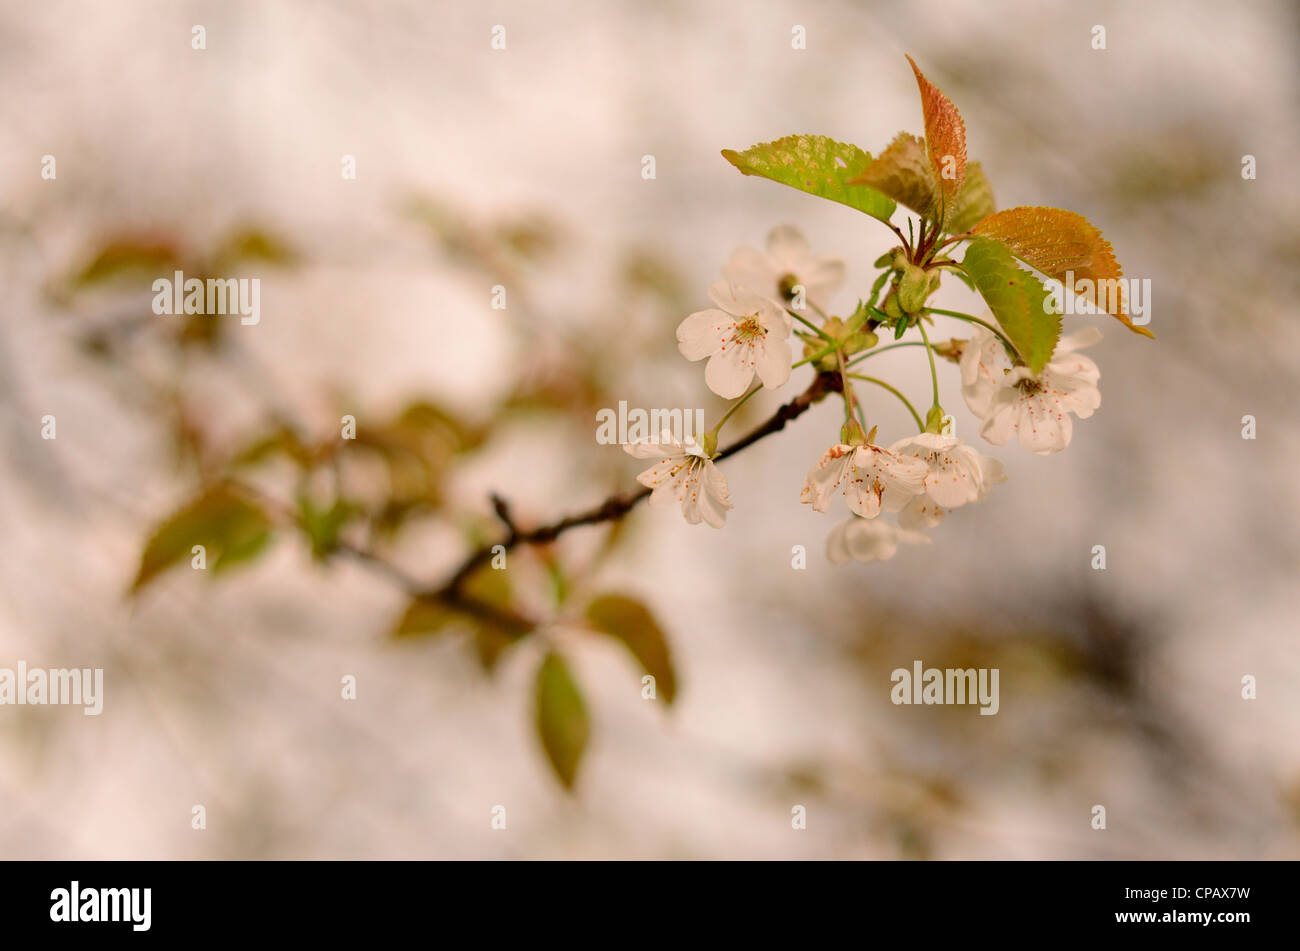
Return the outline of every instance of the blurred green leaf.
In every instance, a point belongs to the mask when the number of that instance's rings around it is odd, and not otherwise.
[[[618,594],[605,594],[594,599],[586,609],[587,620],[594,630],[610,635],[622,642],[640,663],[644,670],[655,678],[657,695],[661,695],[667,704],[673,704],[677,687],[675,670],[666,636],[647,607],[638,600]]]
[[[538,671],[536,683],[536,719],[538,732],[544,750],[558,778],[566,788],[572,789],[580,761],[589,738],[590,729],[586,707],[581,693],[561,655],[552,651],[546,655]]]
[[[215,574],[254,557],[262,551],[271,538],[271,521],[259,507],[225,487],[217,486],[203,493],[160,525],[153,533],[146,544],[131,591],[135,593],[156,576],[181,561],[191,558],[193,545],[204,545],[207,564]]]
[[[151,235],[125,235],[108,240],[94,256],[73,278],[71,283],[75,288],[80,289],[121,277],[146,277],[151,280],[161,276],[171,279],[173,270],[180,266],[180,253],[175,243],[168,238]]]
[[[289,265],[295,263],[297,259],[296,252],[283,240],[255,227],[251,227],[234,232],[219,246],[214,254],[213,266],[217,267],[239,261],[255,260],[282,265]]]
[[[327,508],[318,508],[308,495],[302,494],[298,498],[299,510],[299,523],[308,535],[312,550],[313,557],[318,560],[323,560],[337,549],[341,530],[357,511],[356,507],[339,497]]]
[[[389,635],[397,639],[432,635],[442,633],[460,618],[439,603],[422,599],[413,599]]]
[[[438,635],[451,630],[465,630],[470,633],[477,658],[485,673],[492,673],[504,652],[529,632],[530,628],[505,618],[486,617],[479,613],[463,610],[437,602],[418,598],[412,600],[391,632],[391,636],[398,639]],[[512,611],[512,595],[506,572],[485,568],[469,578],[463,589],[466,596],[478,603],[506,614]]]

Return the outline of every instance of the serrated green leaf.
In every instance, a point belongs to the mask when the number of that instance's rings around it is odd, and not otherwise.
[[[966,167],[965,181],[946,222],[945,229],[949,234],[962,234],[974,227],[981,220],[995,211],[996,207],[991,186],[984,174],[980,162],[970,162]]]
[[[135,593],[159,574],[183,560],[191,558],[193,545],[204,545],[208,564],[215,574],[254,557],[264,549],[271,536],[271,521],[259,507],[225,487],[219,486],[208,490],[161,524],[153,533],[146,544],[131,591]]]
[[[549,652],[539,668],[536,681],[536,725],[543,748],[556,775],[566,788],[572,789],[580,762],[589,738],[590,729],[586,707],[580,690],[562,656],[555,652]]]
[[[864,174],[872,162],[870,155],[854,145],[841,143],[824,136],[810,135],[792,135],[772,142],[755,145],[743,151],[723,150],[722,156],[745,175],[756,175],[845,205],[887,222],[895,209],[895,201],[870,188],[850,184],[850,180]]]
[[[671,704],[675,698],[677,687],[675,670],[666,636],[647,607],[638,600],[618,594],[605,594],[594,599],[586,608],[586,617],[593,629],[610,635],[622,642],[639,662],[645,671],[655,678],[656,694],[662,696],[666,703]]]
[[[1045,287],[1032,273],[1018,266],[1011,252],[1003,245],[988,239],[972,240],[961,266],[970,276],[1004,332],[1031,371],[1036,374],[1042,370],[1051,356],[1061,332],[1060,315],[1050,313],[1044,302],[1050,297]]]

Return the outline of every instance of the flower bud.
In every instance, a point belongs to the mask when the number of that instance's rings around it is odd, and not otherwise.
[[[898,296],[899,305],[905,313],[914,314],[920,311],[923,307],[926,299],[931,291],[930,275],[921,267],[913,265],[909,265],[904,271],[899,283]]]

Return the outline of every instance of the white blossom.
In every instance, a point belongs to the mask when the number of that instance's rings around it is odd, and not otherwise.
[[[804,301],[819,309],[828,310],[831,297],[843,283],[845,276],[845,262],[840,258],[813,255],[804,236],[795,226],[783,225],[773,229],[767,236],[765,252],[744,246],[735,251],[723,271],[724,277],[733,284],[771,298],[784,306],[794,303],[792,289],[797,285],[804,287]]]
[[[815,511],[824,512],[829,508],[832,494],[838,491],[843,494],[851,511],[866,519],[875,518],[881,511],[898,512],[923,491],[923,483],[929,468],[920,460],[877,445],[852,446],[842,444],[831,446],[808,474],[801,492],[801,501],[812,506]]]
[[[827,539],[827,558],[834,564],[843,564],[851,559],[861,562],[885,561],[893,557],[901,543],[912,544],[928,544],[932,540],[922,532],[905,529],[885,520],[852,517],[834,527]]]
[[[1024,448],[1041,455],[1063,450],[1072,439],[1072,414],[1084,420],[1100,406],[1099,369],[1091,359],[1075,352],[1102,339],[1100,330],[1091,326],[1061,338],[1050,361],[1036,377],[1025,367],[1012,367],[996,337],[982,328],[976,328],[976,336],[966,344],[961,357],[962,393],[972,411],[983,420],[981,435],[996,446],[1004,444],[1015,434]]]
[[[890,448],[901,455],[914,457],[924,462],[928,469],[923,485],[924,491],[910,502],[899,515],[899,523],[906,529],[929,527],[939,523],[946,510],[981,500],[990,493],[992,485],[1006,480],[1002,465],[998,460],[980,453],[954,436],[929,433],[923,433],[896,441]]]
[[[717,395],[729,399],[740,397],[748,388],[756,372],[765,387],[776,388],[787,382],[791,374],[792,352],[789,340],[793,319],[774,301],[755,292],[720,281],[709,287],[709,295],[716,307],[691,314],[678,326],[676,334],[680,352],[692,362],[709,357],[705,372],[707,386]]]
[[[665,429],[658,442],[641,442],[624,445],[625,451],[636,458],[645,459],[657,458],[657,462],[637,476],[638,483],[653,489],[648,503],[653,506],[680,503],[684,517],[689,524],[698,524],[702,521],[717,529],[723,526],[727,511],[733,508],[725,476],[694,440],[690,439],[684,444]]]

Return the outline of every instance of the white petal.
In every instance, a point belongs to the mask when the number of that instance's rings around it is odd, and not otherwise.
[[[679,349],[683,356],[692,361],[697,361],[719,350],[734,330],[735,319],[723,311],[715,309],[708,309],[691,314],[680,323],[676,331]]]
[[[1053,359],[1076,350],[1098,343],[1102,338],[1102,331],[1097,326],[1089,326],[1064,336],[1059,339],[1053,355]]]
[[[782,338],[774,338],[769,334],[764,343],[755,348],[756,361],[755,369],[764,386],[770,389],[778,388],[788,381],[792,372],[792,352],[789,340]]]
[[[832,493],[838,489],[845,478],[847,469],[851,461],[853,448],[845,445],[837,445],[829,448],[814,467],[808,473],[801,491],[800,500],[806,504],[810,504],[815,511],[824,512],[828,509]]]
[[[750,358],[750,347],[729,341],[725,348],[713,354],[706,366],[705,378],[709,389],[725,399],[731,399],[741,396],[749,386],[754,374],[754,367]]]
[[[774,227],[769,233],[766,240],[766,247],[769,254],[779,267],[798,263],[809,254],[809,246],[805,237],[799,229],[792,225],[786,224]]]

